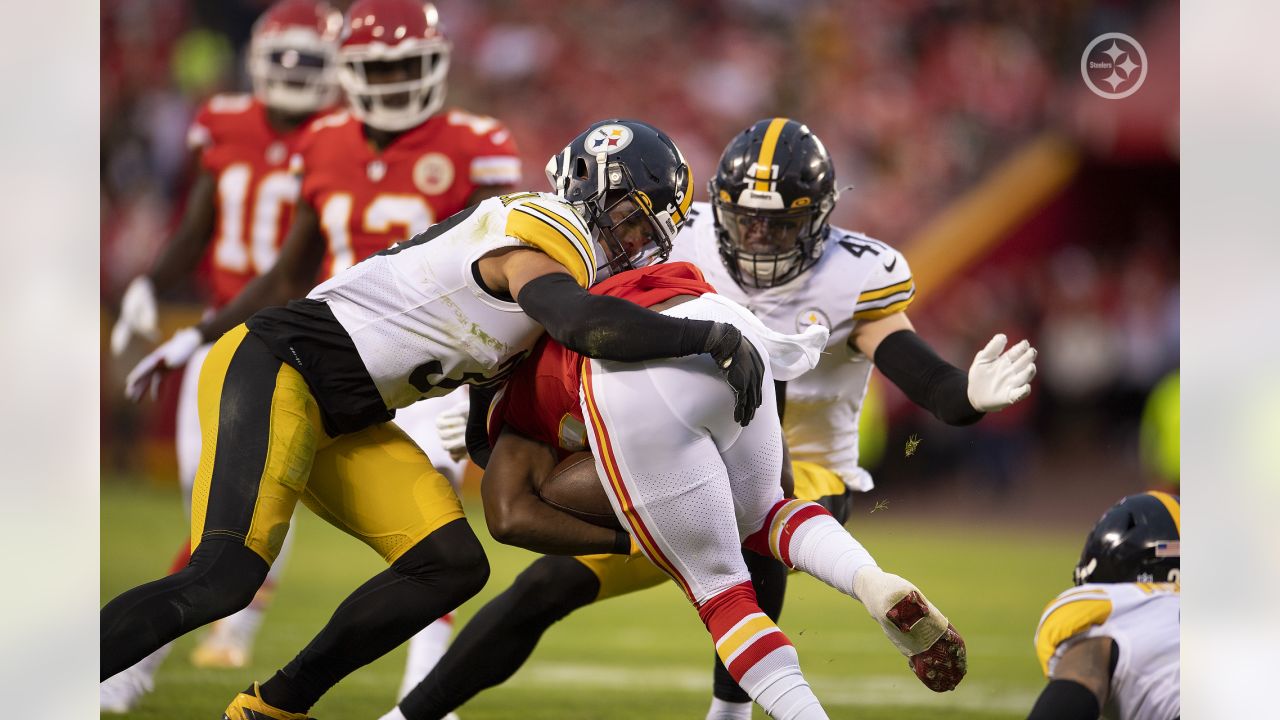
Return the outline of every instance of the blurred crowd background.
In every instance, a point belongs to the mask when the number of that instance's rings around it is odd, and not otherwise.
[[[544,160],[592,121],[608,116],[637,117],[665,129],[692,163],[701,200],[722,146],[758,118],[784,114],[807,123],[829,146],[844,191],[833,222],[901,248],[917,273],[918,299],[909,312],[919,331],[949,360],[964,367],[994,331],[1029,338],[1041,351],[1032,399],[970,428],[948,428],[912,406],[888,383],[877,384],[864,454],[882,492],[893,494],[903,512],[1001,512],[1022,518],[1091,518],[1126,492],[1177,484],[1177,371],[1179,363],[1178,179],[1178,6],[1177,2],[997,1],[672,0],[652,1],[441,0],[437,4],[453,47],[447,104],[499,118],[512,129],[524,160],[524,186],[542,189]],[[103,328],[108,329],[125,283],[147,267],[177,221],[188,184],[187,126],[200,102],[214,93],[248,88],[242,62],[251,27],[267,0],[103,0],[101,34],[101,274]],[[114,360],[103,350],[101,399],[104,477],[139,477],[173,483],[172,408],[176,376],[158,403],[130,406],[122,399],[122,379],[136,356]],[[1079,57],[1092,38],[1115,30],[1135,37],[1146,49],[1150,72],[1140,91],[1122,100],[1099,99],[1082,82]],[[170,297],[172,328],[190,321],[201,306],[198,283]],[[907,438],[921,441],[908,456]],[[1064,484],[1085,490],[1064,495]]]

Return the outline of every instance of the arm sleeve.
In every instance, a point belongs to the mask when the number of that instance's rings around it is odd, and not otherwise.
[[[940,358],[927,343],[911,330],[900,330],[887,336],[875,350],[874,361],[876,367],[909,397],[913,402],[931,412],[940,420],[950,425],[967,425],[979,421],[985,414],[973,408],[967,397],[968,378],[965,372]]]
[[[589,294],[566,273],[551,273],[528,282],[520,291],[517,301],[529,316],[542,325],[551,337],[573,351],[592,358],[630,362],[690,355],[704,352],[714,322],[665,316],[620,298]]]
[[[482,470],[486,468],[492,451],[489,440],[488,425],[489,410],[497,389],[472,386],[469,390],[469,411],[465,433],[465,442],[470,460]]]
[[[1101,712],[1097,696],[1083,685],[1071,680],[1057,679],[1050,681],[1038,698],[1029,715],[1027,720],[1097,720]]]

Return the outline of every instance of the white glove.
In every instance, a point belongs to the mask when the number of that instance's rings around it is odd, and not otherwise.
[[[1030,383],[1036,372],[1035,359],[1038,353],[1025,339],[1003,353],[1007,340],[1005,334],[996,334],[975,357],[969,371],[967,396],[974,409],[983,412],[999,411],[1027,397],[1031,392]]]
[[[126,379],[126,396],[134,402],[140,401],[144,393],[149,392],[154,400],[160,380],[166,372],[184,364],[204,342],[199,328],[189,327],[178,331],[168,340],[150,353],[131,370]]]
[[[443,447],[449,454],[452,460],[456,462],[463,461],[468,455],[466,445],[466,429],[469,413],[469,400],[466,400],[439,414],[436,419],[437,430]]]
[[[157,305],[152,284],[147,276],[142,275],[135,278],[128,286],[122,298],[120,314],[112,330],[110,344],[112,354],[117,357],[123,353],[133,335],[140,335],[153,342],[158,339],[157,316]]]

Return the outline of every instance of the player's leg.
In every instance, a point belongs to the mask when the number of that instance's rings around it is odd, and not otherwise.
[[[482,548],[463,515],[461,504],[448,481],[435,470],[420,449],[397,427],[386,423],[338,439],[317,454],[303,503],[327,521],[364,542],[389,561],[390,567],[369,580],[343,601],[320,633],[287,665],[260,687],[260,699],[276,710],[303,714],[331,687],[354,670],[382,656],[479,591],[488,577],[488,564]],[[233,719],[248,715],[242,709],[258,709],[252,690],[238,696],[227,713]]]
[[[742,555],[748,569],[759,607],[775,625],[779,620],[786,588],[788,568],[776,559],[745,550]],[[751,720],[752,701],[748,693],[740,687],[725,667],[723,661],[716,654],[713,664],[713,699],[704,720]]]
[[[715,436],[707,428],[718,427],[721,414],[732,420],[732,394],[705,357],[624,365],[598,361],[585,362],[582,383],[583,406],[598,471],[616,512],[650,560],[670,574],[698,609],[732,678],[774,718],[826,718],[824,711],[804,680],[793,644],[759,608],[741,552],[734,494],[721,452],[738,441],[737,431]],[[781,477],[781,440],[776,411],[766,394],[766,407],[761,407],[751,426],[772,424],[776,434],[772,444],[759,446],[756,458],[763,471]]]
[[[127,591],[108,603],[101,612],[101,672],[104,679],[121,671],[164,644],[196,628],[247,606],[260,586],[287,533],[289,520],[300,489],[305,486],[315,448],[323,434],[316,405],[300,375],[271,355],[265,345],[240,325],[217,342],[203,365],[199,403],[203,436],[202,454],[192,502],[192,554],[189,564],[177,573]]]
[[[452,458],[441,442],[436,420],[441,413],[467,401],[467,389],[464,385],[446,396],[426,399],[398,411],[395,423],[424,451],[434,467],[449,481],[456,491],[460,490],[464,472],[464,462]],[[448,647],[454,631],[453,613],[449,612],[420,631],[409,640],[405,669],[396,699],[402,698],[427,675],[441,658]]]

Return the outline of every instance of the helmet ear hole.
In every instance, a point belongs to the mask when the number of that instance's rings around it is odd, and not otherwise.
[[[584,157],[580,156],[574,158],[573,175],[577,180],[582,181],[589,179],[590,175],[590,168]]]

